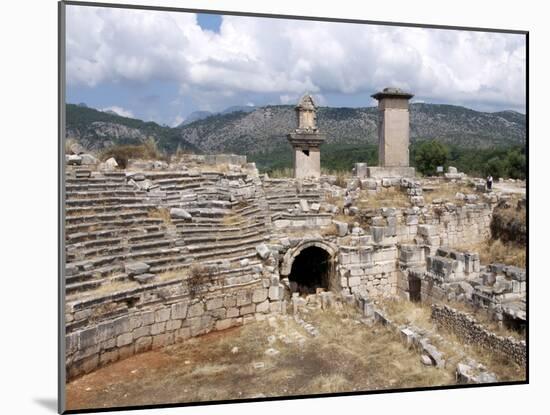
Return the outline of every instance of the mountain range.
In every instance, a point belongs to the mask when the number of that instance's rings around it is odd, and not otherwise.
[[[203,112],[192,114],[183,123],[176,127],[162,126],[154,122],[147,122],[100,111],[82,105],[66,104],[66,137],[75,139],[90,149],[99,149],[115,144],[137,143],[153,136],[162,149],[171,152],[179,148],[183,150],[206,153],[230,152],[249,155],[279,151],[288,146],[285,136],[296,128],[296,117],[293,106],[281,105],[258,107],[231,107],[219,113]],[[434,139],[459,148],[481,149],[525,145],[526,139],[526,115],[513,111],[481,112],[459,106],[421,103],[412,103],[410,107],[411,140],[413,144],[421,140]],[[319,107],[317,116],[319,130],[327,135],[327,144],[334,146],[377,144],[377,111],[376,107],[352,108]]]

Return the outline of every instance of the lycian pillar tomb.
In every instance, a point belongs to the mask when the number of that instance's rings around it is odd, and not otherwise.
[[[379,167],[368,167],[368,177],[413,177],[415,173],[414,168],[409,167],[409,100],[414,96],[397,88],[385,88],[384,90],[371,96],[378,101],[378,127],[379,149]]]
[[[297,119],[297,127],[293,133],[288,134],[288,139],[293,148],[294,174],[294,178],[319,178],[321,173],[320,162],[320,145],[325,140],[325,136],[319,132],[316,123],[316,114],[317,108],[311,96],[306,93],[300,100],[297,106],[295,107]]]

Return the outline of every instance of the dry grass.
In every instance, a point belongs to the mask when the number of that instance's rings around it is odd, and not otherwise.
[[[225,163],[221,163],[217,164],[209,164],[199,165],[198,167],[199,171],[203,172],[207,172],[226,173],[230,171],[230,169],[229,164]]]
[[[247,221],[247,219],[242,215],[238,213],[233,213],[235,214],[230,214],[223,217],[222,222],[224,226],[232,227]]]
[[[440,329],[440,334],[444,336],[445,342],[434,340],[434,345],[445,354],[446,361],[454,365],[468,357],[480,363],[486,367],[488,371],[494,373],[499,381],[513,381],[524,380],[526,376],[526,370],[513,361],[500,354],[491,351],[476,345],[464,343],[456,334],[444,329]]]
[[[179,279],[183,280],[187,278],[189,274],[187,269],[181,269],[177,270],[172,270],[163,272],[156,275],[156,281],[166,281],[170,280]]]
[[[429,330],[433,330],[434,326],[431,320],[431,308],[428,304],[422,303],[415,303],[399,299],[386,299],[380,302],[381,307],[396,324],[401,325],[414,325],[422,329]]]
[[[191,339],[158,351],[143,353],[105,367],[67,384],[68,407],[73,409],[97,406],[121,406],[171,402],[186,402],[246,398],[261,396],[287,396],[333,392],[358,391],[452,384],[454,379],[453,371],[423,366],[416,352],[403,346],[397,336],[382,326],[366,327],[358,321],[359,316],[355,310],[331,311],[312,311],[304,318],[319,328],[320,334],[316,339],[310,336],[290,317],[272,317],[267,321],[258,321],[245,326]],[[269,348],[275,348],[279,353],[271,356],[264,352]]]
[[[135,281],[125,280],[108,280],[95,289],[86,291],[84,294],[87,296],[100,296],[110,294],[115,292],[133,289],[138,287],[140,285]]]
[[[148,215],[149,218],[162,219],[165,224],[168,225],[172,223],[172,221],[169,210],[166,208],[157,208],[149,210]]]
[[[431,204],[436,199],[441,199],[446,202],[450,202],[455,204],[460,205],[464,204],[464,201],[458,200],[456,198],[456,194],[459,193],[468,194],[473,192],[474,188],[466,184],[462,183],[441,182],[434,190],[427,191],[423,192],[425,201],[427,204]]]
[[[465,343],[452,332],[441,328],[436,328],[431,319],[431,309],[429,305],[400,300],[387,300],[380,304],[390,319],[399,325],[413,325],[429,332],[440,334],[440,338],[432,337],[431,342],[442,352],[447,363],[445,367],[455,367],[457,363],[467,358],[472,358],[487,367],[489,371],[495,373],[500,381],[520,380],[525,378],[525,370],[515,363],[479,346]],[[481,312],[475,313],[464,304],[454,303],[450,306],[475,315],[476,319],[490,330],[495,329],[496,334],[521,338],[519,334],[505,328],[498,328],[495,323],[490,322],[487,316],[483,317]]]
[[[77,140],[73,138],[67,138],[64,143],[64,150],[65,154],[72,154],[71,147],[72,146],[75,144],[79,144]]]
[[[503,264],[516,266],[522,268],[526,268],[527,255],[526,248],[513,242],[507,242],[505,243],[500,240],[495,240],[491,239],[480,243],[464,245],[454,246],[452,248],[462,251],[470,251],[479,253],[481,263],[485,265],[493,263],[503,263]]]
[[[391,207],[396,208],[403,208],[411,206],[408,196],[404,191],[399,190],[394,187],[390,187],[388,188],[383,188],[375,193],[370,194],[366,191],[362,190],[357,206],[362,209],[369,208]]]
[[[117,145],[105,148],[101,153],[99,157],[102,161],[104,161],[112,157],[116,160],[119,168],[126,168],[130,159],[155,160],[163,160],[168,162],[170,158],[168,155],[160,150],[155,139],[151,137],[140,144],[134,145]]]
[[[319,230],[319,233],[323,236],[334,236],[338,234],[338,230],[336,225],[335,224],[331,224],[331,225],[321,227]]]
[[[268,173],[269,177],[274,179],[283,178],[293,178],[294,176],[294,170],[291,168],[285,168],[281,169],[275,169]]]
[[[322,168],[321,173],[322,175],[333,176],[336,178],[335,185],[340,187],[342,188],[346,188],[347,186],[348,180],[352,178],[352,174],[351,171],[343,170],[331,170]]]

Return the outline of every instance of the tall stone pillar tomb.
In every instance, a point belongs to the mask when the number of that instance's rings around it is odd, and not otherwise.
[[[297,127],[294,132],[288,134],[287,138],[293,149],[294,177],[299,179],[308,178],[319,178],[321,174],[320,161],[320,146],[325,139],[325,135],[321,134],[318,130],[317,125],[317,107],[311,95],[306,94],[300,100],[298,104],[295,108],[297,120]]]
[[[409,101],[414,95],[397,88],[386,88],[382,91],[371,96],[378,101],[378,127],[379,149],[379,167],[369,167],[369,177],[401,177],[414,176],[414,168],[409,167]]]

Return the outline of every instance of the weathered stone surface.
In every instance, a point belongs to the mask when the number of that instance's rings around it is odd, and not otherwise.
[[[131,262],[133,263],[129,263],[125,264],[125,271],[130,277],[146,273],[150,269],[149,265],[143,262]]]
[[[82,165],[94,165],[99,163],[99,160],[92,155],[90,154],[85,153],[80,155]]]
[[[117,347],[121,347],[132,343],[133,339],[133,337],[132,333],[126,333],[117,337]]]
[[[177,208],[171,208],[170,211],[170,215],[172,218],[179,219],[191,220],[192,219],[192,215],[188,213],[185,209]]]
[[[164,309],[157,310],[155,313],[155,323],[162,322],[169,320],[171,311],[170,308],[162,308]]]
[[[252,301],[255,303],[259,303],[263,301],[267,298],[268,294],[268,290],[265,288],[261,288],[259,289],[255,289],[253,292],[252,297]]]
[[[78,155],[67,155],[66,158],[67,164],[72,165],[81,165],[82,163],[82,158]]]
[[[261,244],[256,246],[256,251],[258,254],[262,259],[266,259],[269,257],[270,253],[270,251],[266,244]]]
[[[258,304],[257,303],[256,309],[255,311],[259,313],[265,313],[269,312],[269,300],[266,299],[266,300]]]
[[[218,297],[206,301],[206,309],[209,310],[213,310],[221,308],[223,305],[223,298],[222,297]]]
[[[190,306],[188,310],[188,318],[200,316],[204,314],[204,303],[200,302]]]
[[[104,164],[105,168],[109,169],[113,169],[119,166],[115,159],[111,157],[112,158],[110,158],[104,162]]]
[[[338,221],[334,221],[333,219],[333,223],[336,227],[338,234],[339,237],[343,237],[347,235],[348,229],[348,223]]]
[[[135,280],[142,284],[145,284],[151,282],[156,276],[155,274],[149,273],[144,273],[142,274],[134,275],[133,278]]]

